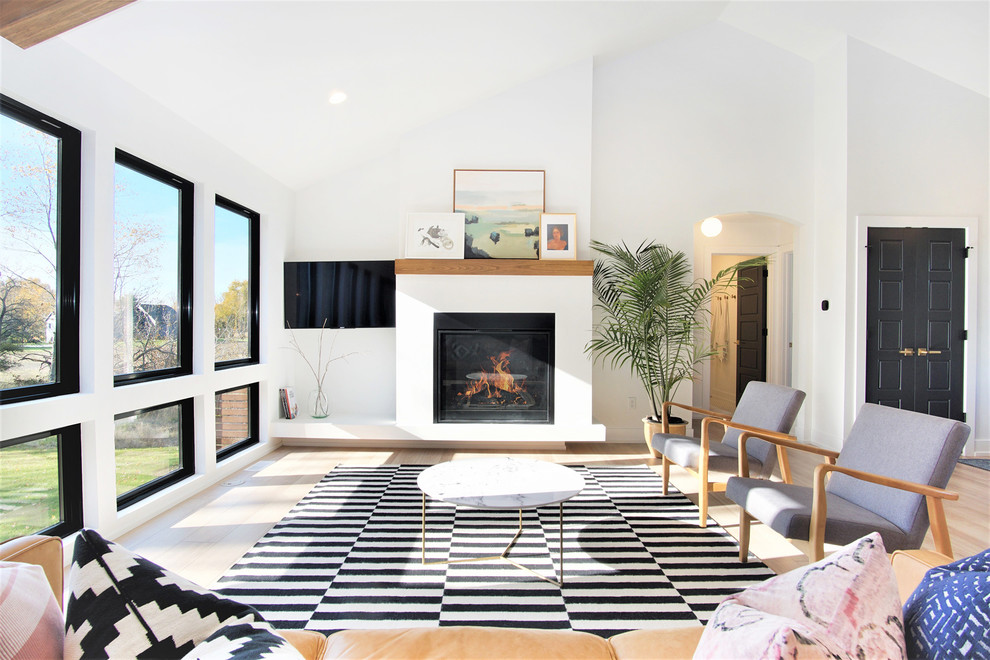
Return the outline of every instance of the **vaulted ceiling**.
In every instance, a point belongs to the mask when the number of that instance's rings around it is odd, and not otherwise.
[[[713,21],[721,21],[812,61],[843,36],[851,36],[981,94],[988,94],[988,37],[990,18],[987,0],[968,2],[793,2],[717,1],[466,2],[294,0],[139,0],[33,47],[42,49],[57,41],[68,43],[295,190],[390,149],[402,133],[516,85],[577,61],[609,59]],[[336,106],[327,102],[333,90],[346,91],[348,100]]]

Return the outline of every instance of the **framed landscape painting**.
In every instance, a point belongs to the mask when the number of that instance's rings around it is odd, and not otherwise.
[[[540,216],[545,208],[545,170],[454,170],[454,212],[465,213],[464,259],[493,258],[516,259],[538,259],[540,252]]]

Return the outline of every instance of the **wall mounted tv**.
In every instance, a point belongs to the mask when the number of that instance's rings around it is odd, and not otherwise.
[[[325,322],[327,328],[360,328],[395,327],[395,261],[334,261],[330,262],[284,262],[284,319],[288,328],[322,328]]]

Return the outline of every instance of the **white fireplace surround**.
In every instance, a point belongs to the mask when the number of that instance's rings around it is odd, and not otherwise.
[[[399,274],[396,278],[396,426],[423,440],[559,443],[581,441],[605,441],[605,427],[592,422],[592,362],[583,350],[592,335],[592,297],[591,276],[557,275]],[[553,313],[555,317],[554,424],[500,423],[433,423],[434,313],[529,313],[533,312]]]

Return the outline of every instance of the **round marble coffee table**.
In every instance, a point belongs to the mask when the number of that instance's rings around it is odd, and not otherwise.
[[[422,564],[430,565],[492,560],[503,560],[544,580],[560,586],[563,582],[563,502],[581,492],[585,485],[583,477],[575,471],[564,466],[543,461],[505,457],[460,460],[442,463],[426,469],[418,476],[417,483],[423,493],[422,540]],[[426,496],[460,506],[496,510],[519,509],[519,527],[512,539],[500,555],[430,562],[426,562]],[[522,510],[558,503],[560,532],[559,567],[559,581],[548,578],[514,561],[507,556],[522,532]]]

